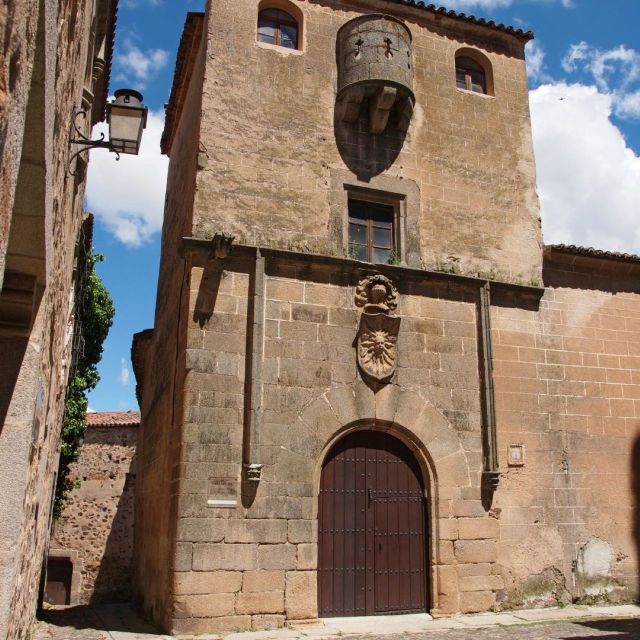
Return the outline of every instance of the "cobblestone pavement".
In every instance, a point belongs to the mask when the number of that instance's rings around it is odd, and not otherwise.
[[[325,638],[332,640],[345,636],[352,640],[447,640],[589,640],[597,638],[604,640],[640,640],[640,608],[627,605],[620,607],[603,607],[536,610],[447,618],[432,620],[427,616],[406,616],[359,619],[335,619],[291,629],[277,629],[270,631],[189,636],[200,640],[318,640]],[[126,605],[104,605],[95,607],[82,606],[46,611],[34,625],[32,640],[170,640],[170,636],[158,634]]]
[[[606,640],[640,640],[640,620],[608,620],[577,622],[569,622],[539,623],[523,626],[492,627],[477,629],[456,629],[425,631],[408,634],[385,635],[383,640],[418,640],[422,638],[429,640],[435,639],[442,640],[583,640],[595,638]],[[372,635],[351,637],[350,640],[372,640]]]

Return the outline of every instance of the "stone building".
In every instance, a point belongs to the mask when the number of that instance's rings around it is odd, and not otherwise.
[[[634,509],[640,485],[640,261],[637,257],[542,243],[531,136],[524,46],[533,34],[409,0],[209,0],[205,14],[188,14],[179,51],[162,145],[170,158],[155,325],[133,344],[143,411],[138,456],[134,590],[136,600],[161,627],[173,633],[271,627],[293,620],[412,611],[443,615],[594,598],[629,601],[638,595],[638,525]]]
[[[87,428],[79,458],[71,467],[70,479],[80,481],[79,486],[70,492],[60,519],[54,525],[49,551],[44,601],[53,604],[85,604],[103,602],[126,601],[130,599],[130,569],[133,544],[135,473],[135,449],[140,417],[138,412],[100,412],[87,414]]]
[[[115,24],[116,0],[21,0],[5,3],[0,11],[0,355],[0,504],[0,638],[24,638],[35,611],[40,577],[49,536],[52,498],[58,464],[58,448],[74,330],[74,303],[79,272],[77,261],[88,243],[88,226],[83,226],[84,162],[74,163],[75,177],[69,173],[71,123],[75,109],[85,109],[87,116],[77,122],[85,134],[104,117]]]

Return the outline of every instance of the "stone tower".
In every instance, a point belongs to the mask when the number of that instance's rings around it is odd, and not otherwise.
[[[488,610],[523,597],[518,585],[532,573],[519,560],[514,516],[518,508],[528,524],[538,502],[553,505],[554,477],[530,475],[513,484],[524,463],[524,441],[537,429],[526,454],[541,465],[562,438],[547,432],[551,413],[561,421],[567,404],[543,405],[536,393],[546,393],[553,371],[536,367],[546,348],[562,349],[562,341],[546,340],[554,291],[541,289],[543,260],[523,47],[533,34],[412,1],[372,0],[210,0],[205,14],[188,14],[180,46],[162,145],[170,159],[155,330],[134,342],[134,355],[141,352],[142,430],[139,452],[135,587],[141,605],[165,629],[175,633],[273,627],[295,619],[424,610],[436,615]],[[547,564],[568,580],[577,547],[548,547]],[[549,510],[549,536],[562,540],[560,511]],[[526,486],[537,497],[530,503],[520,497]],[[547,425],[531,422],[538,413],[546,415]],[[533,373],[518,357],[533,359]],[[514,387],[531,395],[516,398]]]

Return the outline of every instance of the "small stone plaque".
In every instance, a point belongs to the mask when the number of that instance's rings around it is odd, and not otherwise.
[[[215,508],[233,508],[237,507],[237,500],[232,499],[211,498],[207,500],[207,506]]]
[[[520,443],[516,444],[510,444],[508,450],[508,466],[524,466],[524,445]]]

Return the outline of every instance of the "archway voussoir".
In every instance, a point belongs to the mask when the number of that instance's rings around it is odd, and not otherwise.
[[[375,419],[391,423],[394,421],[398,405],[398,401],[401,394],[401,389],[398,385],[392,384],[388,384],[379,389],[375,396]]]
[[[395,414],[393,420],[396,424],[400,425],[415,433],[415,427],[419,422],[425,409],[425,400],[413,390],[404,388],[400,388],[400,395],[397,402]]]
[[[461,448],[451,455],[436,460],[435,464],[438,476],[439,483],[444,486],[454,486],[463,487],[471,485],[468,462],[463,450]]]
[[[334,387],[324,395],[337,419],[339,425],[345,425],[359,420],[358,409],[356,401],[356,397],[352,385]]]

